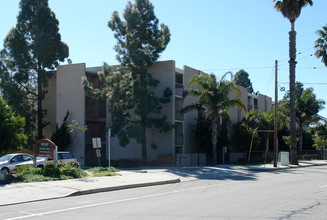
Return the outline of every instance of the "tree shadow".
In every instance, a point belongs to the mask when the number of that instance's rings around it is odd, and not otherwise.
[[[226,167],[222,168],[223,167],[189,167],[185,168],[177,168],[167,169],[165,172],[178,176],[182,178],[192,178],[202,180],[222,180],[245,181],[253,181],[257,180],[259,173],[267,173],[267,172],[276,174],[293,173],[292,169],[272,170],[274,169],[238,169]]]

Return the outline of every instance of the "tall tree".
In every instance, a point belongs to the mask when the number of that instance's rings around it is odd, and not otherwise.
[[[316,96],[313,91],[313,88],[308,88],[304,89],[302,83],[298,82],[296,82],[296,99],[295,103],[296,109],[296,121],[298,126],[299,150],[302,150],[303,140],[303,134],[304,128],[310,125],[310,124],[319,120],[318,113],[319,111],[323,109],[323,105],[325,104],[325,101],[316,98]],[[288,92],[283,98],[285,107],[284,110],[289,110],[289,102],[290,96]]]
[[[253,93],[254,90],[253,89],[251,80],[249,78],[249,74],[244,70],[242,69],[236,73],[234,77],[234,81],[236,85],[243,86],[241,87],[247,88],[247,89],[249,93]]]
[[[303,7],[307,5],[313,5],[312,0],[283,0],[281,1],[273,0],[273,2],[276,2],[274,6],[276,10],[281,12],[283,16],[289,20],[291,24],[291,30],[289,33],[289,58],[290,56],[289,65],[289,76],[290,98],[290,123],[291,155],[291,159],[290,163],[294,165],[298,164],[297,154],[296,139],[296,123],[295,100],[295,78],[296,54],[296,33],[294,29],[295,21],[299,16]]]
[[[118,12],[114,12],[111,19],[108,23],[108,27],[115,32],[114,36],[117,40],[117,44],[114,48],[117,53],[116,59],[120,62],[122,68],[114,73],[111,73],[109,67],[105,65],[99,79],[104,85],[102,91],[94,91],[85,79],[83,83],[85,89],[96,97],[108,100],[109,104],[108,108],[111,115],[111,126],[113,135],[117,135],[122,146],[128,144],[130,138],[134,138],[137,142],[142,144],[142,157],[147,159],[147,138],[146,134],[148,128],[156,127],[162,131],[166,131],[171,127],[168,123],[166,117],[160,116],[161,108],[161,104],[170,101],[171,89],[166,89],[164,93],[164,98],[157,97],[154,90],[160,82],[153,78],[148,69],[159,58],[160,54],[164,51],[170,40],[170,32],[167,26],[163,24],[159,25],[159,21],[155,15],[154,10],[154,6],[147,0],[135,0],[133,5],[130,1],[126,7],[123,15],[124,21],[120,18]]]
[[[323,63],[324,63],[327,68],[327,25],[323,27],[322,26],[322,30],[318,30],[317,33],[319,36],[319,37],[315,42],[315,46],[316,52],[315,50],[315,55],[317,58],[321,58]]]
[[[7,153],[11,151],[15,151],[16,150],[23,145],[27,138],[27,137],[24,133],[24,132],[23,128],[25,123],[25,119],[24,118],[20,116],[15,114],[10,106],[8,106],[7,102],[3,100],[0,95],[0,155],[6,154]]]
[[[220,124],[220,117],[223,115],[229,115],[228,109],[232,107],[238,107],[245,110],[245,107],[243,101],[237,97],[234,96],[240,93],[237,87],[233,82],[229,82],[225,80],[226,75],[230,72],[224,74],[221,79],[217,82],[215,75],[211,74],[211,75],[204,74],[196,75],[192,76],[189,82],[189,86],[193,85],[197,86],[197,89],[189,89],[190,94],[198,98],[198,103],[204,105],[206,113],[209,117],[211,121],[211,134],[213,151],[213,156],[212,160],[214,164],[217,163],[217,149],[218,127]]]
[[[200,152],[200,151],[208,153],[212,150],[211,144],[210,137],[211,136],[209,131],[210,129],[210,121],[206,115],[205,114],[205,109],[204,107],[201,103],[197,102],[196,103],[192,103],[186,106],[181,110],[183,114],[194,111],[197,111],[196,123],[193,127],[192,130],[198,147],[197,151]],[[184,98],[189,95],[191,93],[187,90],[184,91],[183,98]]]
[[[326,149],[327,147],[327,124],[325,121],[322,125],[322,123],[318,123],[316,126],[308,128],[315,133],[313,138],[314,142],[313,146],[318,149]]]
[[[52,74],[46,70],[55,69],[59,61],[64,61],[68,56],[68,46],[61,41],[61,36],[59,33],[59,23],[55,15],[49,7],[48,0],[21,0],[19,5],[20,9],[17,19],[16,27],[12,28],[5,39],[4,48],[1,52],[1,58],[5,68],[0,71],[0,75],[2,82],[2,88],[6,98],[8,99],[10,103],[14,103],[13,108],[24,117],[25,113],[19,100],[21,99],[26,103],[28,102],[29,109],[28,114],[36,108],[37,116],[38,139],[44,138],[42,130],[45,125],[43,119],[45,111],[41,105],[46,93],[47,81]],[[22,96],[17,98],[17,93]],[[5,88],[9,88],[8,92]]]

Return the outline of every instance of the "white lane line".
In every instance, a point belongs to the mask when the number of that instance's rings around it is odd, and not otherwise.
[[[37,214],[28,214],[30,215],[16,217],[5,219],[3,220],[12,220],[29,218],[37,216],[43,216],[56,213],[81,209],[88,208],[105,205],[130,201],[154,197],[167,195],[190,191],[195,191],[195,190],[211,188],[221,186],[237,184],[241,184],[243,182],[241,181],[239,182],[231,182],[216,184],[208,186],[203,186],[186,189],[178,190],[167,192],[149,195],[142,196],[112,201],[98,203],[88,204],[90,205],[79,206],[68,208],[55,210],[41,213]],[[275,176],[267,176],[262,178],[265,178],[263,179],[273,177]]]
[[[322,185],[324,186],[320,186],[319,188],[323,188],[327,187],[327,185]]]

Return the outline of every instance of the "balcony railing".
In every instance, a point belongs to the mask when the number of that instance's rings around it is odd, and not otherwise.
[[[248,111],[254,110],[258,110],[258,106],[256,105],[254,105],[248,104]]]
[[[184,85],[182,84],[176,83],[175,90],[175,95],[177,96],[181,96],[182,98],[184,90]]]
[[[183,145],[183,133],[175,133],[175,145]]]
[[[184,114],[182,113],[182,109],[176,109],[175,112],[175,120],[183,121],[184,119]]]

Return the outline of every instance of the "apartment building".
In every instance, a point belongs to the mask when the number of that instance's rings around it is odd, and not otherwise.
[[[97,73],[102,67],[94,67],[88,68],[85,63],[58,66],[58,67],[49,81],[48,92],[43,104],[47,110],[47,115],[45,120],[50,121],[50,125],[44,129],[44,133],[47,138],[51,137],[52,133],[55,129],[56,123],[60,126],[68,110],[70,113],[70,120],[74,120],[78,121],[79,125],[87,126],[88,130],[84,133],[74,134],[68,150],[73,153],[78,160],[83,165],[95,165],[97,162],[96,152],[92,145],[92,138],[96,137],[100,137],[102,146],[101,151],[102,156],[108,155],[108,132],[107,125],[110,120],[110,115],[106,109],[106,103],[103,101],[95,101],[86,95],[81,85],[82,77],[86,76],[89,81],[93,83],[94,87],[99,87],[99,81]],[[172,90],[171,102],[162,105],[162,114],[167,116],[168,121],[173,127],[168,133],[160,133],[155,130],[148,130],[147,137],[147,149],[149,158],[155,158],[159,155],[173,155],[194,152],[195,146],[191,130],[191,125],[194,121],[195,113],[184,115],[181,113],[182,107],[194,102],[192,97],[183,98],[183,93],[190,77],[195,74],[199,74],[199,70],[186,66],[181,69],[176,67],[174,61],[157,62],[148,70],[154,77],[160,81],[159,85],[155,88],[156,95],[162,96],[164,90],[168,87]],[[124,147],[120,146],[117,137],[112,137],[110,143],[110,155],[111,159],[116,160],[123,158],[141,158],[141,145],[132,140],[128,145]],[[151,142],[157,145],[156,149],[150,148]]]
[[[97,73],[101,70],[101,67],[86,67],[85,63],[58,66],[48,84],[48,92],[44,101],[44,106],[47,111],[47,115],[45,119],[51,123],[44,130],[44,134],[46,138],[50,138],[55,129],[56,123],[60,126],[68,110],[70,112],[70,116],[69,120],[76,120],[80,125],[89,127],[85,133],[73,134],[68,151],[72,152],[82,165],[96,165],[97,161],[96,152],[92,144],[92,138],[101,137],[101,153],[103,158],[108,158],[108,132],[107,125],[110,120],[110,115],[107,110],[107,105],[105,101],[95,101],[85,94],[84,90],[81,85],[82,79],[85,76],[93,84],[95,88],[99,88],[100,84]],[[182,68],[177,68],[174,61],[167,61],[157,62],[148,70],[154,77],[160,81],[159,85],[155,88],[155,94],[160,97],[168,86],[172,92],[171,102],[162,105],[162,114],[167,116],[168,121],[173,127],[168,133],[160,133],[154,129],[147,131],[147,144],[148,158],[152,158],[156,159],[159,155],[185,155],[197,152],[196,144],[192,132],[192,127],[195,123],[196,112],[191,112],[186,114],[182,114],[182,108],[197,101],[191,96],[183,97],[183,93],[187,87],[190,77],[202,72],[193,68],[186,66]],[[110,146],[110,159],[117,160],[124,158],[141,158],[142,154],[141,144],[137,143],[133,140],[125,147],[120,146],[118,139],[115,137],[111,137]],[[245,88],[240,87],[241,94],[241,98],[247,107],[248,111],[254,109],[264,112],[269,110],[272,105],[271,98],[260,94],[249,94]],[[245,113],[237,109],[230,109],[231,124],[238,122],[244,117]],[[156,149],[149,147],[153,142],[157,147]]]
[[[241,100],[243,101],[246,108],[246,112],[242,111],[238,110],[240,109],[234,108],[229,110],[231,117],[231,125],[241,121],[247,112],[252,110],[256,110],[260,112],[265,112],[269,111],[272,107],[272,98],[268,96],[258,93],[260,92],[254,93],[248,93],[247,89],[243,87],[239,86]]]

